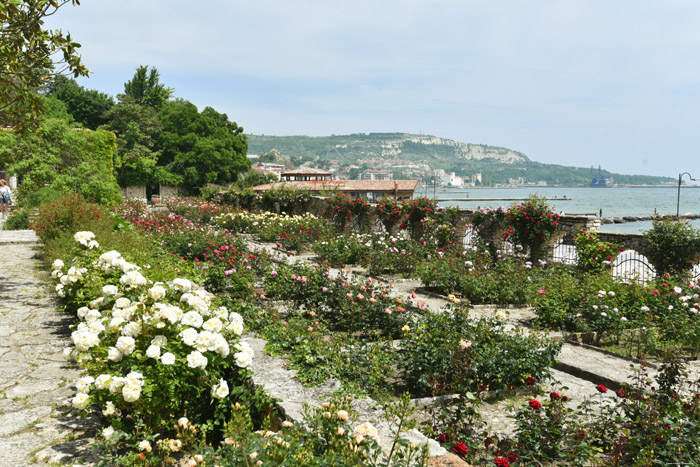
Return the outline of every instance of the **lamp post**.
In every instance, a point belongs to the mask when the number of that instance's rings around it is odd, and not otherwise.
[[[678,220],[679,216],[679,208],[680,198],[681,180],[683,175],[688,175],[688,176],[691,181],[700,181],[700,179],[694,178],[692,178],[691,174],[687,172],[684,172],[679,174],[678,179],[678,185],[677,206],[677,214],[676,216]]]

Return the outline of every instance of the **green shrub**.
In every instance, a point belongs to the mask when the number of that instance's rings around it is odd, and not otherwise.
[[[611,271],[616,257],[625,249],[620,245],[609,242],[601,241],[596,232],[587,232],[583,230],[574,237],[574,241],[578,256],[576,264],[577,271],[584,273],[592,273],[596,274]]]
[[[698,261],[700,254],[700,231],[690,226],[687,221],[655,220],[651,230],[644,232],[645,244],[641,251],[653,264],[659,276],[668,275],[686,275]]]

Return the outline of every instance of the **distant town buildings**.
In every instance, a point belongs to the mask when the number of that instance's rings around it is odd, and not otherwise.
[[[269,174],[273,175],[280,180],[282,172],[285,170],[285,166],[281,164],[265,163],[255,163],[257,164],[252,164],[251,168],[257,172],[265,174]]]
[[[281,172],[281,181],[314,181],[331,180],[332,176],[331,172],[325,170],[312,168],[303,167],[296,169],[288,170]]]
[[[321,179],[317,180],[295,181],[282,181],[269,184],[261,185],[251,188],[258,193],[276,189],[305,189],[315,193],[319,194],[336,190],[352,197],[358,197],[366,199],[371,202],[375,202],[384,197],[394,197],[398,199],[408,199],[413,197],[414,192],[418,185],[419,180],[342,180]]]
[[[393,180],[393,173],[388,171],[378,171],[366,171],[360,175],[360,180]]]

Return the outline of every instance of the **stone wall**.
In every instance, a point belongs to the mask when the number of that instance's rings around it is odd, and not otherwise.
[[[146,200],[146,187],[142,185],[134,185],[130,186],[120,188],[120,193],[123,198],[127,200],[135,199]]]
[[[180,192],[179,187],[173,186],[168,186],[160,185],[159,190],[161,201],[162,202],[172,199],[178,196]]]

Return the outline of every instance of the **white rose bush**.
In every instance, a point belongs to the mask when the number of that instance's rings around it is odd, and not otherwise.
[[[85,369],[86,375],[75,383],[77,392],[72,401],[76,410],[85,411],[95,408],[108,420],[110,439],[130,438],[128,433],[140,435],[131,440],[135,450],[146,445],[143,440],[176,433],[174,421],[184,416],[204,434],[218,428],[227,417],[232,405],[228,398],[232,388],[242,386],[250,374],[248,367],[252,363],[253,351],[241,338],[244,319],[238,314],[218,305],[216,297],[185,277],[155,283],[148,279],[148,268],[130,263],[117,251],[101,251],[93,232],[78,232],[74,237],[77,253],[72,261],[58,259],[53,262],[51,275],[57,284],[57,294],[65,299],[66,307],[75,312],[78,320],[72,331],[70,355]]]

